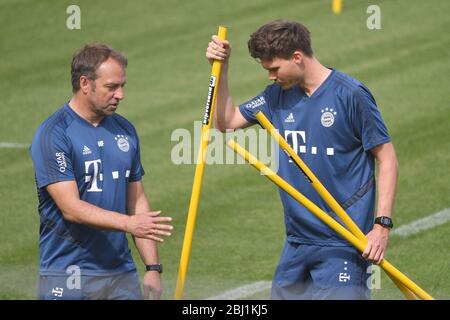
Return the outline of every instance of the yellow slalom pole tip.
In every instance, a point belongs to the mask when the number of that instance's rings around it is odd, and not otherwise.
[[[221,40],[225,40],[227,36],[227,27],[221,26],[219,26],[218,30],[217,35]]]
[[[332,10],[334,14],[340,14],[342,11],[342,7],[343,5],[342,0],[332,0]]]

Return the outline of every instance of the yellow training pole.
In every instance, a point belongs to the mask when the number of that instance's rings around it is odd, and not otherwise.
[[[342,11],[342,0],[332,0],[332,10],[334,14],[340,14]]]
[[[246,150],[233,140],[229,140],[226,144],[274,183],[285,191],[326,224],[354,246],[360,251],[364,252],[365,244],[355,236],[318,207],[269,168],[253,156]],[[402,283],[409,289],[422,299],[433,300],[433,297],[426,292],[397,269],[385,259],[379,264],[384,270]]]
[[[189,261],[192,242],[200,196],[204,169],[204,163],[209,137],[209,131],[213,121],[216,93],[220,76],[222,62],[217,60],[213,62],[208,92],[207,99],[203,121],[200,148],[198,154],[196,167],[188,214],[186,227],[182,250],[175,294],[175,299],[183,299],[184,286],[189,262]],[[227,28],[220,26],[218,30],[218,36],[220,40],[226,40]]]
[[[349,229],[353,235],[354,235],[365,244],[367,244],[367,238],[359,228],[329,192],[323,185],[309,168],[294,151],[284,138],[279,133],[276,129],[263,113],[260,110],[255,116],[259,122],[271,135],[278,144],[297,165],[310,182],[313,187],[330,207],[338,216]],[[394,279],[390,278],[394,283],[410,301],[416,298],[412,292],[411,292],[400,283]]]

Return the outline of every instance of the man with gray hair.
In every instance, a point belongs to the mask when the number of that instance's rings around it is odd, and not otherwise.
[[[104,44],[95,43],[82,48],[74,55],[71,66],[73,96],[70,101],[43,122],[35,134],[30,150],[34,164],[39,203],[40,225],[40,276],[39,299],[143,299],[139,279],[128,245],[126,233],[131,234],[146,268],[143,284],[145,299],[152,293],[153,298],[159,299],[162,291],[160,274],[162,270],[157,251],[157,242],[163,241],[162,236],[170,236],[172,226],[164,223],[172,221],[170,217],[161,217],[159,211],[151,211],[142,183],[144,171],[140,158],[140,146],[137,132],[131,123],[115,112],[124,96],[127,60],[121,53]]]

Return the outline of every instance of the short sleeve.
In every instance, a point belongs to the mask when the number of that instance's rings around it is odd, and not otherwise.
[[[354,94],[353,101],[353,105],[354,109],[352,122],[354,127],[355,133],[360,140],[365,151],[368,151],[373,148],[380,145],[391,141],[390,137],[374,98],[368,89],[364,86],[360,85]]]
[[[258,123],[257,118],[256,120],[255,115],[259,110],[268,115],[268,110],[269,108],[267,94],[267,88],[266,90],[249,100],[243,103],[238,107],[241,113],[246,120],[251,123]]]
[[[130,182],[140,181],[145,173],[141,162],[140,151],[140,142],[137,134],[134,130],[136,141],[136,150],[133,162],[129,179]]]
[[[30,152],[34,164],[36,181],[38,188],[42,188],[50,184],[61,181],[75,180],[71,158],[71,143],[66,136],[63,128],[55,125],[48,125],[37,131],[30,148]]]

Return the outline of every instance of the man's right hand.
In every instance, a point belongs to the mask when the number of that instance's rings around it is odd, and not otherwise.
[[[212,35],[212,40],[210,41],[206,50],[206,56],[211,64],[212,64],[214,60],[218,60],[227,63],[229,58],[231,54],[231,47],[230,43],[226,40],[220,40],[215,34],[213,37]]]
[[[172,221],[172,217],[161,217],[160,215],[161,211],[152,211],[148,212],[131,215],[129,217],[126,230],[134,236],[139,238],[143,238],[161,242],[165,241],[159,236],[169,236],[172,234],[169,231],[173,229],[173,226],[166,224],[160,224],[163,222],[168,222]]]

